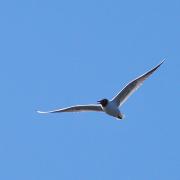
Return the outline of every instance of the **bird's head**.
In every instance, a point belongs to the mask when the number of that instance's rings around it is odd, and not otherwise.
[[[97,101],[99,105],[100,103],[103,107],[107,106],[108,102],[109,102],[108,99],[104,99]]]

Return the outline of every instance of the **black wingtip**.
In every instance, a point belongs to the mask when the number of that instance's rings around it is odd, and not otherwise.
[[[155,67],[155,69],[159,68],[165,61],[165,57],[160,63],[160,64]]]
[[[151,70],[154,71],[160,67],[165,61],[165,57],[156,67]]]

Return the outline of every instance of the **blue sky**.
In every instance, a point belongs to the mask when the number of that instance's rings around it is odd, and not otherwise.
[[[82,1],[33,0],[29,1],[15,0],[0,1],[0,47],[1,51],[0,56],[1,63],[0,70],[1,93],[0,138],[0,179],[7,180],[17,179],[22,180],[64,180],[90,180],[94,179],[103,180],[115,179],[132,180],[180,180],[180,145],[179,141],[180,133],[179,103],[180,51],[180,27],[179,23],[180,15],[180,2],[175,0],[144,1],[140,0],[134,1],[100,0]],[[128,82],[158,64],[165,57],[166,61],[122,107],[122,111],[127,117],[122,121],[117,121],[113,118],[102,113],[90,113],[39,115],[34,110],[49,110],[76,104],[96,103],[101,98],[111,98]]]

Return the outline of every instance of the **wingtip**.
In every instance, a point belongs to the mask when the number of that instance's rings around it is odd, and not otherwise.
[[[40,114],[46,114],[50,112],[38,111],[39,110],[35,111]]]
[[[156,69],[160,67],[165,61],[165,57],[155,68]]]
[[[164,63],[166,59],[164,57],[163,59],[160,64],[160,65]]]

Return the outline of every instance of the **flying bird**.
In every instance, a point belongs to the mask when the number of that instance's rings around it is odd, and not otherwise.
[[[154,72],[163,64],[164,60],[162,62],[155,67],[144,74],[138,77],[129,83],[114,97],[110,100],[106,99],[104,99],[97,101],[97,104],[79,105],[72,106],[60,109],[49,111],[44,112],[42,111],[36,111],[39,113],[51,113],[70,112],[87,112],[92,111],[101,112],[105,112],[105,113],[118,119],[118,120],[123,119],[124,116],[119,109],[124,103],[142,84],[150,75]]]

